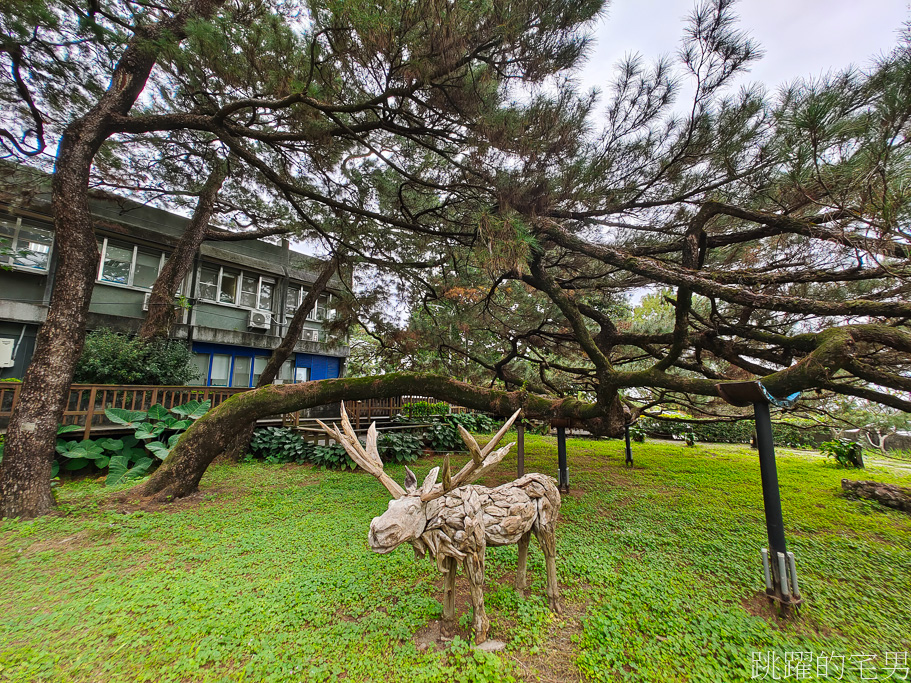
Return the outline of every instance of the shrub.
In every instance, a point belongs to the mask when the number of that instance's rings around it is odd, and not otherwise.
[[[847,467],[864,468],[862,456],[863,449],[861,444],[845,439],[838,439],[825,442],[820,445],[820,450],[828,457],[833,457],[840,466]]]
[[[414,462],[423,453],[423,439],[419,435],[404,433],[387,432],[381,435],[378,440],[378,450],[383,462],[402,463]]]
[[[267,462],[277,464],[293,462],[297,463],[310,462],[312,457],[315,446],[288,428],[277,427],[256,428],[250,443],[250,448],[253,454],[262,458]]]
[[[464,443],[455,425],[443,420],[433,422],[426,430],[424,436],[428,444],[434,451],[441,452],[448,452],[464,450]]]
[[[645,432],[655,434],[674,434],[694,432],[696,441],[722,443],[750,443],[754,430],[754,420],[747,419],[730,422],[710,422],[690,421],[683,419],[659,419],[644,417],[637,422],[637,426]],[[774,443],[779,446],[815,448],[821,442],[830,438],[829,428],[809,420],[791,420],[773,422]]]
[[[484,413],[456,413],[445,416],[445,421],[453,425],[461,425],[467,430],[473,432],[481,432],[485,433],[495,431],[500,425],[499,421]]]
[[[401,413],[408,417],[428,417],[438,415],[448,415],[450,412],[450,407],[448,403],[442,402],[431,403],[427,401],[419,401],[402,404]]]
[[[180,341],[159,339],[150,340],[132,338],[104,328],[87,334],[83,352],[76,366],[74,383],[172,385],[181,385],[198,378],[198,372],[192,364],[192,353],[186,344]]]
[[[309,459],[314,465],[328,469],[355,469],[356,465],[350,458],[343,447],[339,444],[334,443],[329,445],[319,445],[314,447]]]

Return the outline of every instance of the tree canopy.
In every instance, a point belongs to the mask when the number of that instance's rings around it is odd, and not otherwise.
[[[814,388],[909,411],[908,194],[907,128],[911,104],[911,51],[907,37],[868,71],[850,70],[792,84],[778,93],[733,85],[762,51],[737,25],[731,0],[706,0],[694,6],[677,53],[648,64],[633,55],[617,66],[601,93],[580,92],[571,76],[587,49],[586,29],[602,10],[601,0],[424,3],[405,0],[236,3],[206,0],[155,6],[127,1],[84,7],[59,0],[22,0],[2,18],[4,77],[0,141],[8,155],[40,166],[55,136],[54,207],[61,261],[55,293],[8,437],[7,459],[53,447],[53,424],[38,413],[59,413],[78,352],[97,258],[85,196],[91,182],[126,188],[151,198],[202,194],[203,179],[227,157],[232,170],[222,209],[283,231],[291,225],[358,268],[345,307],[398,361],[502,391],[540,393],[556,413],[574,395],[588,406],[572,408],[598,433],[618,434],[628,414],[671,403],[711,413],[719,382],[759,377],[773,395]],[[391,302],[410,313],[407,327],[388,311]],[[27,446],[20,424],[42,424]]]

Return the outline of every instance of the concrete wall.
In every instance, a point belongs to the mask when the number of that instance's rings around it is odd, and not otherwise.
[[[144,319],[145,313],[142,308],[145,295],[144,291],[123,287],[112,286],[96,282],[93,292],[89,310],[93,313],[104,315]]]
[[[44,296],[48,278],[47,274],[40,274],[30,271],[15,269],[7,270],[0,268],[0,298],[9,301],[36,304],[44,303]]]

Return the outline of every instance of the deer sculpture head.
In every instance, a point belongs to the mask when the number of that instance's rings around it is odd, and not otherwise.
[[[437,507],[434,503],[451,491],[474,481],[498,464],[509,451],[513,443],[494,450],[521,411],[516,411],[485,447],[480,447],[472,435],[459,424],[458,430],[472,458],[456,475],[451,475],[448,455],[443,466],[442,482],[436,483],[440,473],[440,467],[432,468],[419,488],[414,473],[407,467],[404,488],[385,473],[377,446],[377,430],[374,422],[369,428],[365,445],[360,443],[350,423],[343,402],[341,409],[341,430],[336,426],[330,427],[320,421],[317,422],[329,436],[341,444],[354,462],[378,479],[387,489],[392,497],[386,512],[372,520],[368,537],[369,544],[376,553],[388,553],[403,543],[411,543],[418,554],[423,554],[424,547],[420,539]]]

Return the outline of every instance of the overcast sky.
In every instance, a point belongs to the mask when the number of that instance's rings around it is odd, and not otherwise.
[[[871,56],[887,51],[896,43],[898,30],[911,16],[908,0],[742,0],[736,6],[741,28],[748,31],[765,49],[765,57],[753,66],[749,78],[767,85],[770,89],[801,76],[817,75],[850,64],[862,67],[869,66]],[[595,33],[596,44],[581,76],[583,86],[601,87],[611,75],[613,65],[626,54],[638,52],[650,61],[661,54],[673,53],[679,47],[685,18],[694,7],[694,0],[614,0]]]

